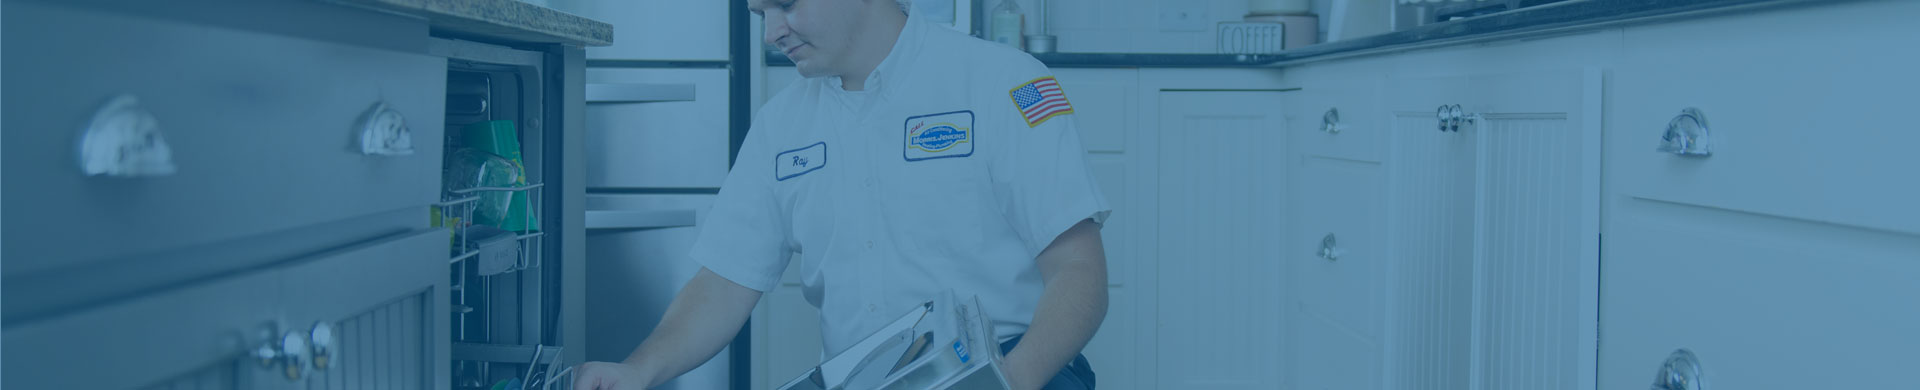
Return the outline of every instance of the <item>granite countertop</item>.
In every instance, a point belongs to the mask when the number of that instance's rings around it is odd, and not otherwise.
[[[528,43],[572,44],[586,46],[609,46],[613,40],[613,26],[607,23],[516,0],[322,0],[329,2],[361,6],[427,18],[436,33]]]
[[[1035,58],[1051,67],[1072,68],[1154,68],[1159,67],[1196,68],[1276,67],[1355,56],[1412,49],[1471,43],[1533,35],[1559,33],[1602,28],[1629,23],[1650,23],[1708,13],[1729,12],[1795,5],[1828,4],[1854,0],[1575,0],[1427,25],[1400,31],[1315,45],[1268,55],[1112,53],[1056,53],[1034,54]],[[767,66],[793,66],[792,62],[780,53],[771,51],[766,56]]]

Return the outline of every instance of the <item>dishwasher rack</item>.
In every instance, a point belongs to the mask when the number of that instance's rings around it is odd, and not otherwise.
[[[464,41],[435,40],[449,56],[446,89],[446,154],[451,157],[460,146],[476,145],[461,138],[465,127],[486,122],[508,122],[519,145],[517,167],[521,177],[512,186],[459,188],[444,183],[442,201],[434,206],[435,224],[450,227],[448,270],[450,301],[449,323],[451,384],[454,390],[506,389],[529,390],[570,389],[571,382],[570,363],[564,358],[559,323],[560,260],[558,244],[548,245],[560,227],[553,215],[557,192],[548,191],[560,156],[547,151],[559,142],[558,127],[547,128],[549,89],[543,76],[544,54]],[[484,198],[511,198],[512,218],[488,229],[511,239],[511,264],[502,266],[505,255],[490,245],[506,245],[504,240],[475,248],[476,212]]]

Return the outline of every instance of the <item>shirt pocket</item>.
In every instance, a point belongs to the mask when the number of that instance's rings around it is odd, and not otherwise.
[[[903,255],[925,260],[967,261],[980,255],[990,239],[1006,229],[1004,216],[993,206],[993,193],[986,171],[985,158],[969,157],[902,162],[899,168],[883,179],[882,206],[890,240],[898,245]]]

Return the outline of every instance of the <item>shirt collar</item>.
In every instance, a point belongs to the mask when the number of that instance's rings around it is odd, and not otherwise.
[[[891,51],[867,78],[864,91],[845,91],[842,79],[838,76],[833,77],[830,81],[837,91],[854,93],[884,90],[888,81],[895,79],[909,67],[907,64],[917,57],[926,33],[925,21],[914,13],[910,13]]]

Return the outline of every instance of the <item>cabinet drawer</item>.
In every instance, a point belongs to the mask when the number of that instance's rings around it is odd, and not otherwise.
[[[1377,108],[1382,106],[1377,94],[1383,83],[1376,81],[1354,80],[1309,80],[1301,91],[1291,94],[1289,102],[1288,132],[1295,147],[1304,155],[1367,161],[1381,161],[1384,138],[1387,128],[1383,115]],[[1331,132],[1326,127],[1327,119],[1336,119]]]
[[[1913,180],[1912,167],[1920,167],[1919,132],[1913,131],[1912,89],[1920,83],[1920,56],[1887,48],[1920,46],[1920,28],[1903,16],[1920,13],[1920,2],[1867,2],[1653,26],[1626,30],[1627,58],[1614,77],[1607,121],[1606,170],[1611,184],[1626,196],[1911,233],[1920,232],[1920,180]],[[1655,151],[1669,123],[1688,107],[1697,108],[1707,117],[1712,157],[1682,157]],[[1851,28],[1779,28],[1783,26],[1806,26],[1806,20],[1845,20]],[[1792,55],[1780,55],[1783,45],[1798,48]]]
[[[1293,292],[1300,304],[1297,312],[1312,318],[1320,318],[1367,337],[1377,337],[1379,330],[1379,320],[1383,307],[1381,280],[1389,257],[1384,249],[1384,230],[1379,228],[1377,211],[1385,204],[1380,197],[1382,168],[1378,164],[1311,157],[1301,159],[1294,188],[1297,195],[1289,245]],[[1320,256],[1323,240],[1329,235],[1334,237],[1334,260]]]
[[[694,89],[694,101],[639,103],[598,103],[590,101],[586,107],[586,185],[590,188],[719,188],[729,169],[730,140],[729,71],[725,69],[591,69],[586,74],[588,84],[629,85],[692,84]]]
[[[35,75],[8,79],[5,124],[5,254],[9,276],[103,260],[124,259],[432,203],[439,194],[445,60],[423,55],[149,17],[28,2],[7,5],[7,32],[31,32],[32,39],[8,39],[7,53],[60,53],[56,55],[9,55],[8,74]],[[175,172],[166,176],[131,178],[84,175],[77,146],[94,113],[117,96],[133,96],[153,118],[170,149]],[[360,120],[381,101],[403,116],[411,132],[412,156],[369,156],[358,150]],[[425,38],[425,26],[373,18],[362,28],[397,41]],[[73,245],[81,237],[91,245]]]
[[[418,231],[314,256],[291,265],[264,269],[26,323],[7,323],[5,333],[6,388],[132,388],[188,381],[202,388],[275,388],[289,382],[277,366],[264,366],[248,356],[271,335],[274,341],[290,332],[305,336],[315,323],[326,322],[334,326],[336,340],[348,343],[333,362],[352,362],[351,356],[372,356],[355,348],[387,353],[365,364],[378,362],[382,375],[363,374],[386,383],[411,383],[393,388],[428,388],[434,377],[421,373],[442,361],[433,348],[439,317],[424,315],[444,298],[446,251],[446,230]],[[76,367],[113,375],[76,375]],[[328,370],[351,375],[353,365]],[[324,380],[310,371],[305,380]]]
[[[1292,386],[1279,388],[1308,389],[1341,389],[1362,390],[1383,388],[1381,350],[1379,345],[1321,317],[1309,315],[1298,318],[1293,322],[1293,336],[1288,345],[1290,378]],[[1283,353],[1278,350],[1269,353]]]
[[[1807,388],[1920,389],[1920,379],[1909,373],[1920,364],[1920,312],[1914,310],[1915,297],[1920,297],[1920,258],[1920,236],[1853,228],[1716,209],[1642,200],[1618,201],[1605,240],[1600,325],[1607,335],[1600,339],[1600,389],[1644,387],[1669,352],[1685,347],[1697,355],[1714,388]]]

